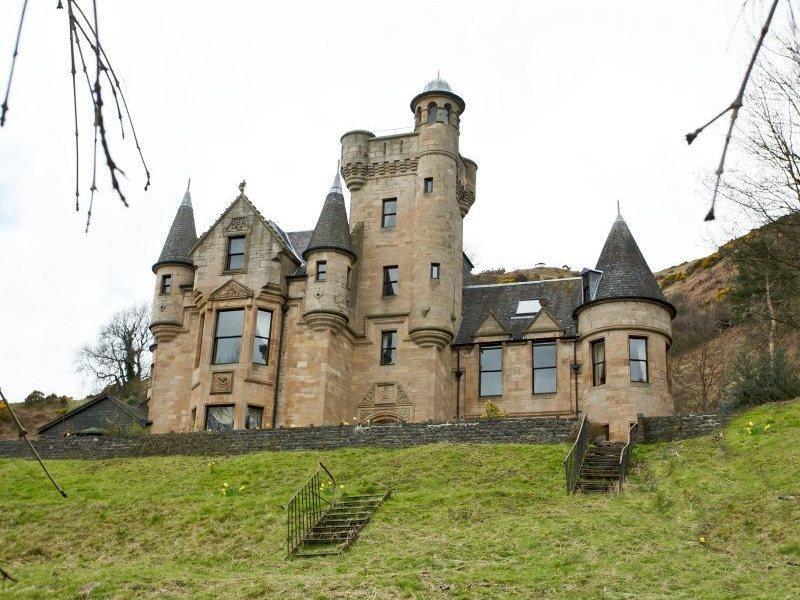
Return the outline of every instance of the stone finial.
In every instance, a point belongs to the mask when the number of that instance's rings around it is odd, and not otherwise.
[[[244,194],[245,189],[246,185],[246,181],[243,179],[240,183],[238,187],[240,192],[240,196],[243,196]]]

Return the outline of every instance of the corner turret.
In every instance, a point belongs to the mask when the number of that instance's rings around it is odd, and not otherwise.
[[[327,195],[320,216],[302,257],[306,260],[308,281],[306,295],[304,319],[313,330],[337,330],[348,322],[348,307],[353,265],[356,259],[352,246],[347,216],[340,177],[338,171]]]
[[[157,341],[167,341],[176,335],[183,323],[183,297],[180,287],[193,285],[195,267],[190,256],[191,251],[197,240],[194,218],[189,185],[188,186],[175,217],[158,260],[151,268],[157,277],[153,301],[150,326]]]

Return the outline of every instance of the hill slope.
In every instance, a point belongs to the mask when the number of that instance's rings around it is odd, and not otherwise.
[[[260,453],[230,458],[169,457],[97,462],[66,461],[49,463],[70,497],[63,501],[48,487],[34,462],[0,460],[0,563],[21,581],[6,586],[6,598],[141,598],[575,598],[789,598],[795,593],[800,570],[800,475],[788,465],[800,465],[800,400],[780,406],[762,407],[737,419],[722,436],[636,448],[633,474],[623,496],[566,496],[561,462],[566,446],[433,445],[399,450],[356,449],[321,452]],[[333,558],[284,560],[285,512],[280,508],[321,458],[351,491],[390,484],[395,491],[348,553]],[[232,489],[245,484],[243,492],[224,496],[220,490],[226,481]]]

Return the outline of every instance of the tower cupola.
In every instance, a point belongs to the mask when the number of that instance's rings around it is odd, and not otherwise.
[[[465,111],[465,102],[460,96],[456,94],[448,83],[437,74],[437,77],[426,84],[421,92],[414,97],[411,102],[411,109],[415,116],[415,128],[425,125],[430,125],[438,123],[443,123],[451,125],[457,128],[459,126],[460,116]]]

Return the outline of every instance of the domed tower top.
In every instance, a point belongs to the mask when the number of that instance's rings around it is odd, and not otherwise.
[[[446,80],[442,79],[437,72],[437,77],[426,84],[421,92],[413,98],[410,105],[412,112],[416,111],[417,105],[423,98],[434,95],[441,96],[445,96],[450,98],[457,104],[459,113],[463,113],[465,109],[465,102],[460,96],[456,94]]]
[[[466,107],[463,99],[453,91],[451,86],[437,74],[436,78],[427,83],[422,91],[411,100],[411,109],[415,116],[415,130],[419,130],[422,125],[434,125],[439,122],[450,125],[459,130],[460,116]]]

